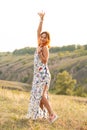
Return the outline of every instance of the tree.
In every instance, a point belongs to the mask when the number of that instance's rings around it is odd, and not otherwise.
[[[76,82],[76,80],[74,79],[72,79],[72,77],[67,71],[63,71],[63,72],[58,74],[57,77],[54,89],[55,89],[56,93],[59,94],[72,95],[73,94],[73,90],[75,86]]]

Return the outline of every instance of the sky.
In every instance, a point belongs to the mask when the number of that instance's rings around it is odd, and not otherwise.
[[[82,45],[87,44],[87,0],[0,0],[0,52],[10,51],[14,51],[16,49],[20,49],[26,47],[36,47],[37,45],[37,29],[40,19],[37,13],[42,11],[42,9],[45,13],[44,21],[43,23],[43,27],[42,31],[47,31],[50,33],[51,39],[51,46],[64,46],[74,44],[80,44]]]

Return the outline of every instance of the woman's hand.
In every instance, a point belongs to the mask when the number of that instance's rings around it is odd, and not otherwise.
[[[45,13],[46,12],[41,11],[43,12],[39,12],[38,15],[40,16],[41,20],[43,20]]]
[[[38,54],[40,54],[42,51],[42,47],[40,46],[39,45],[37,50]]]

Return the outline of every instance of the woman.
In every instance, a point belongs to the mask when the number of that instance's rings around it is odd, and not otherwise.
[[[37,32],[37,36],[38,44],[37,48],[35,52],[34,59],[34,75],[33,80],[31,93],[29,106],[28,113],[26,118],[30,118],[34,120],[38,119],[39,118],[45,118],[49,117],[49,120],[51,123],[55,121],[58,117],[54,112],[53,112],[48,100],[48,93],[50,82],[51,77],[50,74],[47,63],[48,62],[49,54],[50,40],[50,36],[48,32],[42,32],[42,26],[44,18],[45,13],[41,12],[42,13],[38,13],[39,17],[40,17],[40,21]]]

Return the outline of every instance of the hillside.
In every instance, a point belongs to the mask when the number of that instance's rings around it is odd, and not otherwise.
[[[3,80],[7,80],[14,81],[25,82],[23,83],[27,82],[30,83],[32,78],[33,72],[33,54],[32,56],[30,55],[26,55],[28,54],[24,55],[20,56],[21,55],[17,56],[12,54],[4,54],[6,55],[2,55],[0,58],[1,59],[0,62],[0,79]]]
[[[54,111],[59,115],[59,119],[55,122],[52,124],[50,124],[48,120],[37,120],[35,123],[34,121],[25,119],[25,116],[27,112],[30,94],[28,91],[27,93],[25,88],[20,90],[19,92],[18,88],[23,88],[21,87],[25,85],[23,84],[12,82],[8,82],[2,81],[2,86],[5,86],[11,84],[11,86],[15,86],[15,90],[13,89],[9,89],[1,88],[0,86],[0,130],[87,130],[87,99],[85,98],[72,96],[54,95],[49,93],[50,100]]]
[[[77,83],[86,87],[87,87],[87,50],[81,49],[76,50],[72,51],[58,51],[57,48],[53,48],[50,50],[50,54],[49,63],[48,63],[51,74],[52,75],[51,86],[52,88],[55,84],[56,78],[56,76],[58,73],[63,71],[66,70],[71,74],[73,78],[77,80]],[[33,71],[33,62],[34,48],[32,52],[30,48],[29,53],[26,52],[22,50],[15,51],[12,53],[0,53],[0,78],[1,80],[16,81],[30,84],[32,83]]]
[[[18,82],[12,81],[0,80],[0,89],[13,90],[24,91],[28,91],[26,92],[30,91],[31,87],[31,85],[29,84]]]

